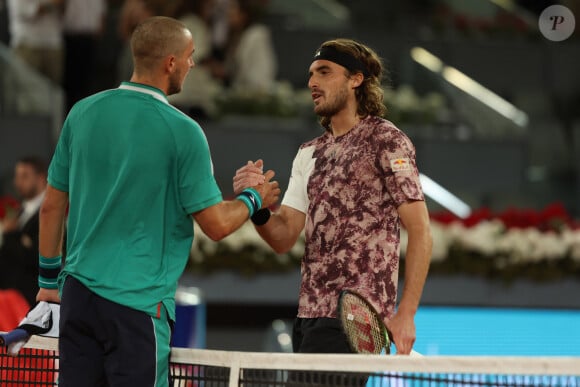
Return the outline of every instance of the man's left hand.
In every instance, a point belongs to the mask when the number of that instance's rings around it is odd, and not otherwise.
[[[392,339],[395,344],[397,350],[397,354],[409,355],[413,347],[416,337],[416,332],[414,320],[414,314],[406,313],[399,311],[394,316],[388,323],[387,325],[392,335]]]
[[[49,302],[60,303],[60,300],[59,293],[58,289],[52,289],[40,288],[38,294],[37,292],[36,300],[37,302],[44,301]]]

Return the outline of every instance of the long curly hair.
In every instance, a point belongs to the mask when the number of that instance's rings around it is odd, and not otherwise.
[[[355,90],[355,94],[358,105],[357,108],[357,114],[362,117],[371,116],[378,116],[382,117],[386,114],[387,109],[384,103],[384,94],[381,84],[386,74],[382,60],[375,51],[360,42],[351,39],[341,38],[325,41],[319,48],[328,47],[332,47],[339,51],[347,53],[360,61],[365,65],[368,74],[366,75],[362,84]],[[320,122],[322,126],[328,129],[330,124],[330,117],[321,117]]]

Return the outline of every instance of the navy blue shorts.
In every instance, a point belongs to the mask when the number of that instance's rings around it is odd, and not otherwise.
[[[63,288],[61,304],[59,348],[60,362],[59,387],[123,386],[164,387],[169,385],[169,366],[171,323],[165,311],[161,313],[160,318],[155,318],[143,312],[115,303],[96,295],[75,278],[68,276]]]

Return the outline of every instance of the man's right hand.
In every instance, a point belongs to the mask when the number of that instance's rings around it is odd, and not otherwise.
[[[39,292],[37,293],[36,300],[38,302],[43,301],[56,303],[60,303],[60,299],[58,289],[52,289],[40,288]]]
[[[255,162],[250,161],[245,165],[237,170],[236,174],[233,178],[233,184],[234,194],[237,195],[244,189],[250,187],[254,187],[261,184],[265,183],[265,177],[263,173],[263,161],[260,159]]]
[[[279,185],[277,181],[271,181],[275,174],[275,172],[269,169],[264,175],[265,180],[264,183],[253,187],[257,191],[258,191],[262,199],[262,208],[267,208],[277,203],[279,199],[281,192]]]

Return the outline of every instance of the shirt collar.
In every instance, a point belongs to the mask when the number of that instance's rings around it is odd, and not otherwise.
[[[26,212],[30,212],[32,213],[39,209],[41,205],[45,195],[45,191],[42,191],[42,192],[32,199],[23,201],[23,210]]]
[[[22,201],[22,213],[18,220],[20,227],[23,227],[34,214],[39,210],[45,195],[45,190],[32,199]]]
[[[169,104],[167,98],[163,92],[159,89],[154,87],[142,84],[131,82],[122,82],[118,89],[129,90],[139,92],[150,95],[162,102]]]

